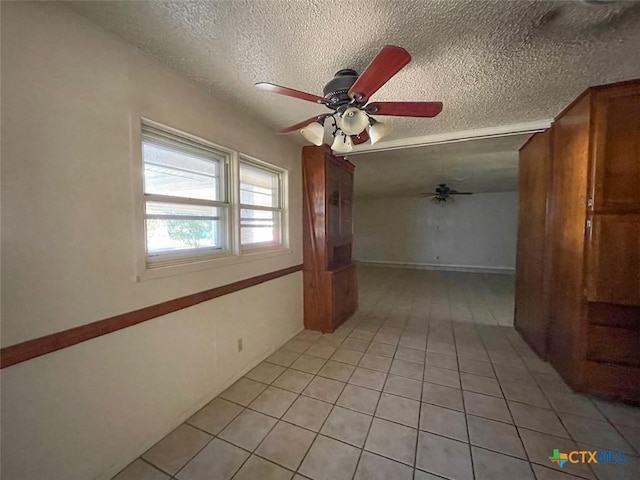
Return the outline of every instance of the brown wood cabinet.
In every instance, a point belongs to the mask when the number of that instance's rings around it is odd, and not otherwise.
[[[551,129],[543,133],[533,136],[521,150],[519,164],[519,218],[516,266],[516,312],[514,325],[540,357],[547,358],[547,349],[548,305],[549,299],[548,282],[550,250],[547,246],[549,231],[549,219],[547,212],[550,198],[552,166]]]
[[[573,389],[626,400],[640,400],[640,80],[589,88],[558,116],[550,130],[534,136],[520,151],[520,212],[518,242],[515,326],[539,355],[546,356]]]
[[[358,306],[358,294],[356,265],[352,261],[352,245],[353,241],[352,224],[353,176],[354,166],[343,158],[334,156],[328,147],[305,146],[303,150],[303,188],[304,310],[305,328],[331,333],[356,311]]]

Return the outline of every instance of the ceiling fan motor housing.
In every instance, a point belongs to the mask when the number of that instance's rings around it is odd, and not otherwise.
[[[446,184],[439,184],[439,186],[435,189],[437,194],[447,195],[449,193],[450,189]]]
[[[351,69],[342,69],[337,72],[332,80],[329,81],[324,87],[323,91],[324,97],[328,99],[330,102],[327,106],[332,109],[336,109],[351,102],[352,99],[348,96],[348,91],[358,78],[357,72]]]

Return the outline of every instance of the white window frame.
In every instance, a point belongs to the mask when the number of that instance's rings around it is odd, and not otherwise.
[[[205,159],[209,156],[221,157],[222,160],[211,160],[220,163],[220,183],[221,191],[220,200],[210,200],[186,197],[165,195],[146,192],[143,179],[143,193],[145,204],[145,249],[147,266],[151,268],[183,263],[192,259],[212,258],[218,256],[224,256],[232,252],[233,241],[232,236],[233,225],[231,211],[229,172],[233,152],[200,139],[195,138],[187,134],[170,130],[148,122],[142,122],[141,131],[141,150],[146,143],[171,149],[177,152],[191,153]],[[219,248],[205,247],[180,249],[182,250],[153,253],[149,253],[147,243],[146,220],[154,216],[146,212],[147,202],[158,202],[189,205],[216,207],[222,210],[224,217],[220,223],[224,231],[223,246]],[[143,152],[143,169],[146,164]]]
[[[289,245],[288,170],[188,133],[182,130],[159,123],[144,117],[138,117],[138,122],[132,121],[132,157],[134,161],[134,169],[133,186],[137,205],[134,216],[136,237],[135,265],[136,269],[134,280],[138,282],[199,271],[290,254],[293,253]],[[207,204],[228,204],[227,215],[227,249],[223,251],[211,251],[204,253],[187,252],[161,255],[162,259],[150,260],[147,251],[146,220],[146,201],[150,198],[145,195],[144,178],[143,127],[165,132],[171,137],[179,137],[193,143],[215,151],[219,155],[224,152],[227,167],[224,173],[227,191],[226,202],[203,200],[196,200]],[[240,244],[240,192],[239,169],[241,160],[280,174],[280,201],[281,217],[280,228],[281,236],[279,244],[252,248],[242,248]],[[176,202],[176,197],[170,196],[171,202]],[[160,199],[160,195],[150,194]]]
[[[284,193],[286,181],[286,170],[240,153],[238,163],[238,170],[242,164],[255,168],[263,170],[276,175],[278,179],[278,207],[269,207],[240,203],[240,174],[238,173],[238,216],[238,235],[241,251],[246,252],[251,252],[266,251],[281,248],[286,242],[285,225],[287,224]],[[242,219],[241,214],[242,209],[269,211],[279,213],[279,221],[277,235],[278,240],[274,242],[265,242],[246,245],[242,245],[241,234]]]

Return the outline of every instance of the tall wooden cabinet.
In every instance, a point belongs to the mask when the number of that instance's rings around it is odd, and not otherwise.
[[[326,332],[332,332],[356,311],[358,306],[358,294],[356,265],[352,261],[352,245],[353,241],[352,220],[353,176],[354,166],[344,158],[334,156],[328,146],[305,146],[303,150],[303,235],[304,261],[303,271],[304,283],[304,319],[306,328]]]
[[[546,356],[570,386],[576,390],[627,400],[640,400],[640,80],[589,88],[557,117],[550,131],[535,135],[520,151],[520,209],[515,320],[516,327],[537,352]]]
[[[516,313],[514,326],[527,340],[532,348],[543,358],[547,357],[548,312],[549,300],[549,272],[550,250],[548,242],[550,231],[548,210],[550,206],[552,171],[552,132],[549,130],[532,137],[520,151],[519,170],[519,190],[520,194],[518,236],[516,263]]]

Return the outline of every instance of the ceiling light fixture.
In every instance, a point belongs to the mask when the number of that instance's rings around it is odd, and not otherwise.
[[[390,128],[388,124],[385,124],[374,119],[370,116],[370,125],[368,131],[369,136],[371,141],[371,145],[374,145],[376,143],[387,134]]]
[[[343,113],[339,115],[338,121],[338,125],[344,134],[349,135],[358,135],[363,132],[370,122],[367,114],[362,110],[356,107],[348,107]]]
[[[295,98],[323,105],[334,112],[318,115],[281,130],[279,134],[287,134],[299,131],[307,140],[316,145],[321,145],[324,134],[323,128],[325,118],[331,118],[333,123],[332,148],[336,153],[345,153],[353,150],[353,145],[359,145],[370,139],[372,144],[376,143],[389,131],[389,127],[374,119],[369,115],[384,116],[417,117],[433,118],[442,111],[442,102],[370,102],[370,97],[410,62],[411,56],[404,48],[387,44],[376,56],[361,75],[351,69],[340,69],[323,88],[324,97],[266,82],[257,82],[256,87],[264,91]]]
[[[315,145],[319,146],[323,144],[324,134],[324,118],[320,120],[312,123],[301,129],[300,132],[306,140]]]
[[[331,146],[331,148],[334,152],[343,154],[351,152],[353,149],[353,144],[351,138],[339,130],[334,135],[334,140]]]

